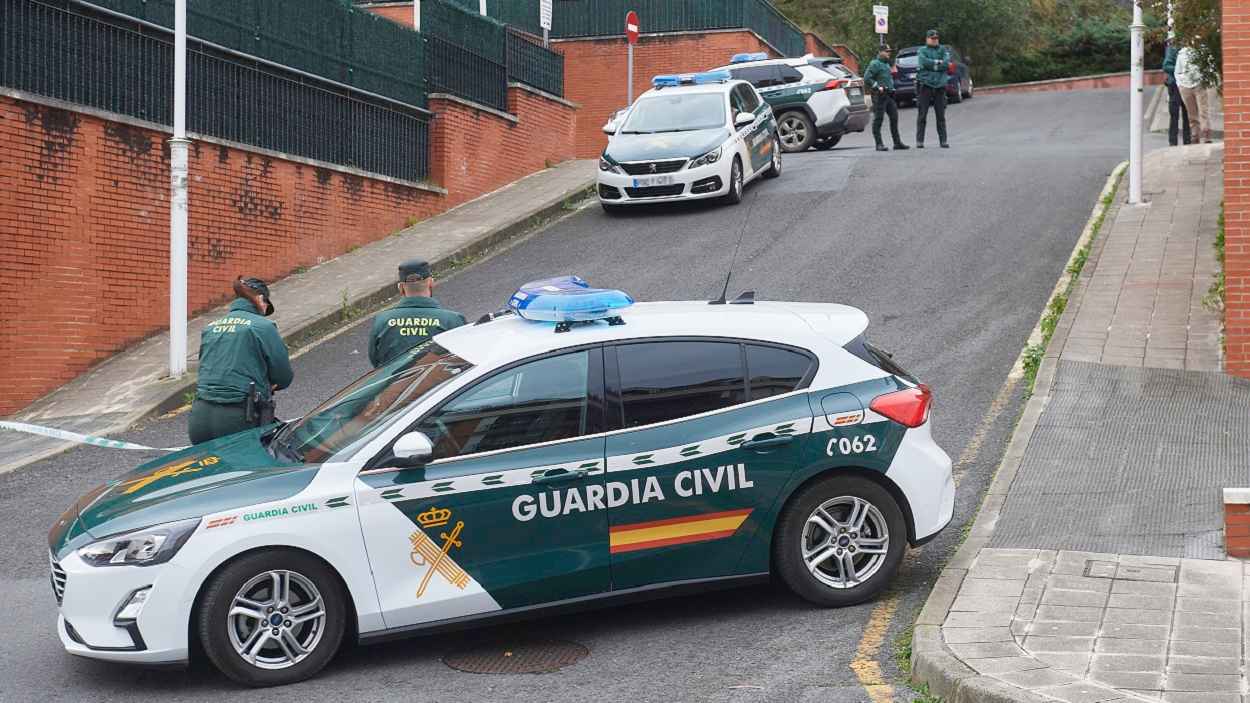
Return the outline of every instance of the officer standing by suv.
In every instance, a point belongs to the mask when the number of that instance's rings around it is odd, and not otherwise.
[[[939,34],[936,29],[929,29],[926,35],[926,44],[918,49],[918,72],[916,77],[918,114],[917,119],[917,149],[923,149],[929,108],[932,104],[936,120],[936,126],[941,148],[949,148],[945,118],[946,94],[950,64],[949,52],[940,45]]]
[[[894,150],[905,150],[910,148],[902,142],[898,126],[898,113],[895,98],[895,90],[890,60],[891,48],[884,44],[880,48],[878,55],[869,65],[864,74],[864,80],[871,92],[874,116],[872,129],[877,151],[889,151],[883,142],[881,131],[883,120],[888,114]]]
[[[259,279],[238,277],[232,285],[236,297],[225,316],[206,325],[202,332],[196,394],[189,417],[189,437],[193,445],[255,427],[266,425],[273,421],[272,392],[289,387],[293,377],[288,351],[274,323],[266,319],[274,310],[267,285]]]
[[[461,314],[441,307],[440,303],[433,297],[434,281],[429,263],[420,259],[413,259],[402,263],[399,267],[399,278],[398,289],[403,297],[395,306],[378,314],[374,319],[369,338],[369,359],[374,368],[380,367],[439,333],[465,324],[466,320]]]

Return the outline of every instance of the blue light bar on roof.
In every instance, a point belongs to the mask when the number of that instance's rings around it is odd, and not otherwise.
[[[732,75],[727,70],[717,70],[698,73],[670,74],[658,75],[653,78],[652,84],[654,88],[673,87],[684,85],[707,84],[724,82],[732,80]]]
[[[755,61],[767,60],[769,55],[765,52],[755,52],[753,53],[741,53],[733,55],[731,59],[731,64]]]
[[[617,317],[617,310],[628,307],[634,303],[633,297],[619,290],[591,288],[585,280],[577,276],[564,276],[525,283],[509,300],[507,305],[522,318],[533,321],[547,321],[560,323],[593,321]]]

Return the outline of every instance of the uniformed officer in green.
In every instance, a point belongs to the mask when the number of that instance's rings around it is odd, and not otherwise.
[[[259,279],[239,277],[232,286],[236,297],[225,316],[208,324],[201,333],[200,363],[195,397],[189,419],[190,442],[197,444],[258,426],[266,417],[259,407],[270,403],[274,391],[287,388],[294,378],[287,349],[274,323],[266,318],[274,312],[267,285]]]
[[[869,65],[863,76],[865,83],[871,92],[874,116],[873,125],[873,134],[877,151],[889,151],[883,142],[881,131],[883,120],[888,114],[894,150],[905,150],[910,148],[902,142],[898,126],[898,116],[892,68],[890,64],[891,47],[882,43],[877,56]]]
[[[434,281],[429,263],[419,258],[402,263],[399,267],[399,288],[402,298],[395,306],[378,314],[374,319],[369,340],[369,360],[376,369],[439,333],[465,324],[464,315],[442,308],[439,302],[433,298]]]
[[[949,148],[945,116],[946,102],[946,87],[949,79],[950,61],[949,51],[940,45],[939,34],[936,29],[929,29],[926,35],[926,44],[918,50],[918,72],[916,77],[917,103],[918,105],[916,147],[923,150],[929,106],[933,106],[939,140],[941,148]]]

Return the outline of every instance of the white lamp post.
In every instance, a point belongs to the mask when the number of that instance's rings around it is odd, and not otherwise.
[[[187,369],[187,265],[188,191],[188,153],[189,141],[186,137],[185,117],[186,109],[186,45],[187,15],[186,0],[175,0],[174,86],[173,136],[170,140],[171,166],[170,237],[170,331],[169,368],[170,376],[176,378],[185,374]]]

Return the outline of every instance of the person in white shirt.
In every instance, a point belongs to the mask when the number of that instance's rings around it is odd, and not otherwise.
[[[1208,111],[1208,98],[1201,71],[1197,63],[1196,51],[1190,47],[1183,47],[1178,51],[1175,68],[1175,79],[1180,91],[1182,100],[1187,110],[1191,133],[1196,139],[1200,134],[1202,142],[1210,142]]]

